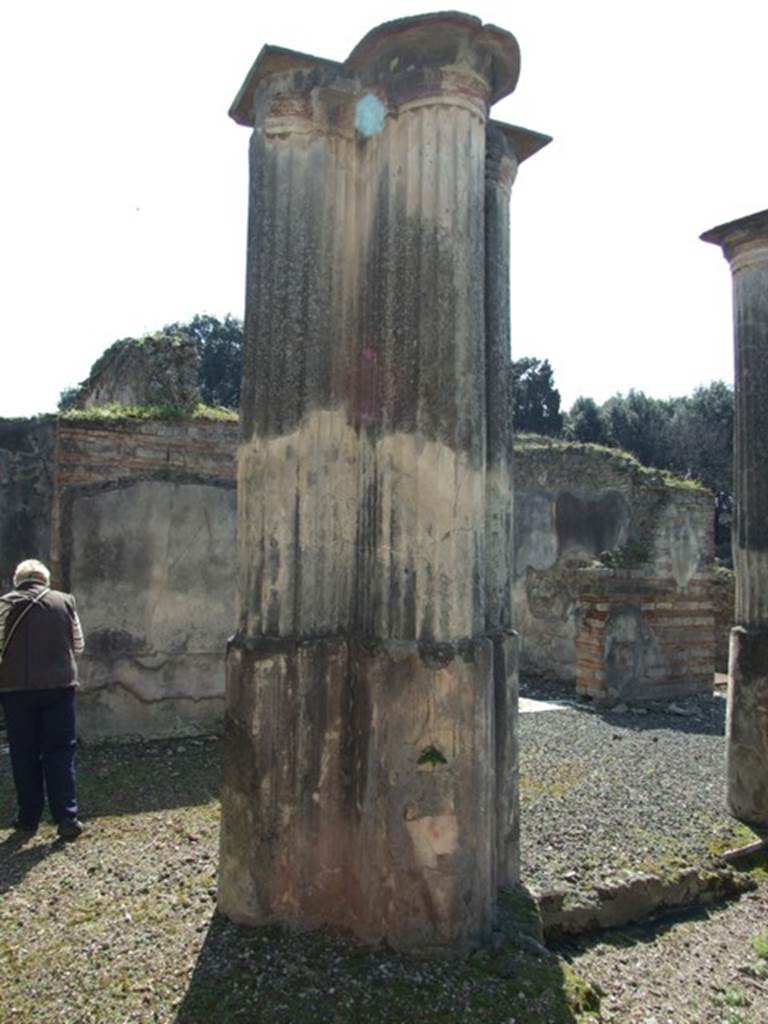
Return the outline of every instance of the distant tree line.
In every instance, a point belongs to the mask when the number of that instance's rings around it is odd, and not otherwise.
[[[548,361],[525,357],[513,362],[511,401],[515,431],[537,433],[563,439],[620,448],[632,454],[644,465],[671,472],[680,477],[697,481],[715,493],[714,523],[717,554],[725,562],[730,562],[730,525],[733,512],[733,445],[734,399],[732,388],[720,380],[698,387],[690,395],[667,399],[652,398],[637,390],[615,395],[599,405],[591,397],[578,397],[567,414],[560,411],[560,396],[554,384],[552,369]]]
[[[620,448],[632,454],[644,465],[671,471],[681,477],[695,480],[715,492],[732,493],[732,447],[734,404],[732,388],[720,380],[697,388],[691,395],[659,400],[632,388],[626,395],[616,394],[599,406],[591,397],[578,397],[567,414],[560,411],[560,396],[555,386],[550,362],[525,357],[513,362],[513,420],[516,431],[538,433],[569,440]]]

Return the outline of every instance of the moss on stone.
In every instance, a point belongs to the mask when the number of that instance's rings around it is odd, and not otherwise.
[[[59,414],[60,419],[66,422],[96,422],[138,419],[144,420],[153,419],[166,420],[191,419],[226,422],[237,422],[238,416],[237,411],[207,406],[200,403],[193,408],[171,405],[122,405],[115,402],[100,406],[94,406],[83,409],[69,409]]]
[[[603,445],[563,440],[542,435],[521,433],[515,436],[514,445],[516,451],[556,450],[566,452],[594,452],[610,462],[613,468],[624,472],[648,485],[700,492],[706,492],[707,488],[695,480],[681,478],[667,470],[646,466],[639,462],[637,458],[624,450]]]

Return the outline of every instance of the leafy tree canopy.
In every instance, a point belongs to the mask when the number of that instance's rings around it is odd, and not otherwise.
[[[569,439],[584,443],[607,444],[607,432],[605,423],[600,409],[591,397],[578,397],[572,406],[568,418],[566,432]]]
[[[241,321],[228,314],[222,320],[207,314],[197,314],[189,322],[175,322],[165,325],[162,330],[144,339],[122,339],[106,351],[113,350],[116,344],[174,341],[180,337],[192,340],[196,347],[200,362],[200,391],[202,402],[205,406],[238,409],[240,399],[240,380],[242,359],[243,326]],[[60,393],[59,410],[64,411],[77,407],[81,386],[67,387]],[[98,366],[103,356],[94,366]]]
[[[200,357],[200,387],[202,402],[207,405],[235,409],[240,405],[240,381],[242,362],[243,326],[241,321],[229,315],[222,320],[206,314],[196,315],[188,322],[176,322],[166,325],[163,329],[164,333],[179,334],[192,338],[196,343]]]
[[[555,388],[552,368],[548,360],[540,360],[529,356],[512,361],[512,400],[514,428],[519,431],[530,432],[559,437],[563,428],[563,417],[560,411],[560,392]]]

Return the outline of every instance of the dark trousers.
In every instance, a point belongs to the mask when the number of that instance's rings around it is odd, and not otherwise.
[[[75,687],[8,692],[0,695],[4,712],[13,774],[17,794],[20,824],[36,828],[42,815],[46,793],[51,814],[55,824],[77,816],[75,781]]]

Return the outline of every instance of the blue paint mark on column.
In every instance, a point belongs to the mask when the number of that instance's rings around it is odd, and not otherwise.
[[[358,132],[366,137],[370,137],[381,131],[386,113],[386,108],[380,99],[375,94],[368,94],[357,101],[355,116],[355,127]]]

